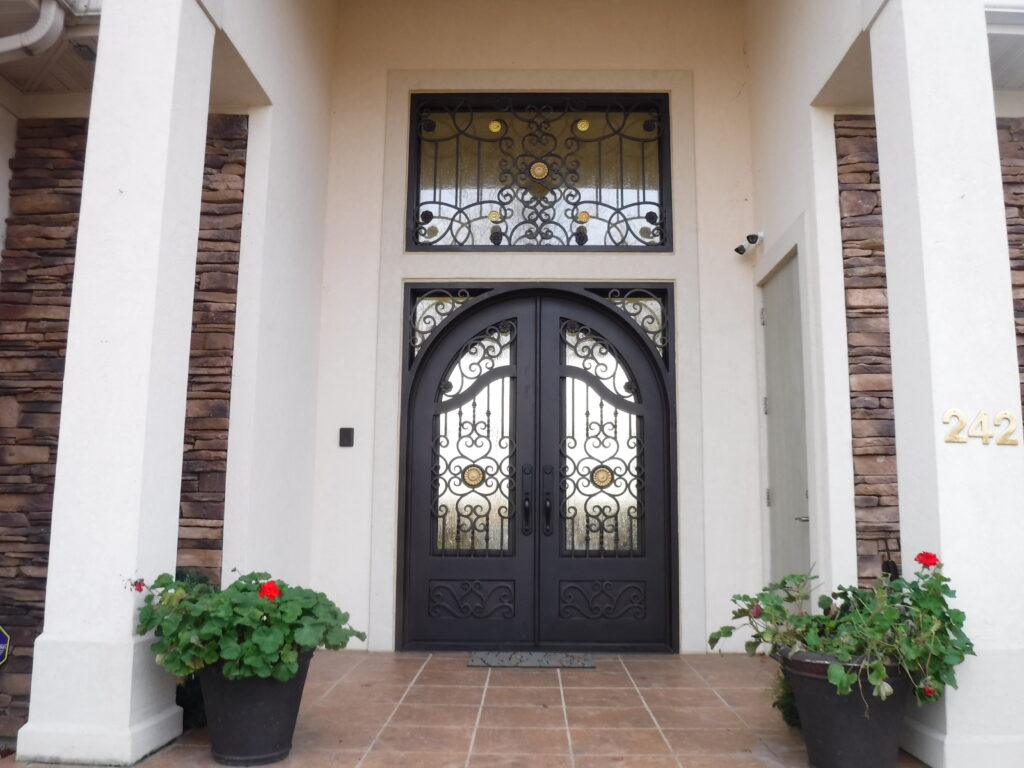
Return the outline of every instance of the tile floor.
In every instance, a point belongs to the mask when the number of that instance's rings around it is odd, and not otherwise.
[[[645,656],[598,656],[596,669],[494,669],[466,668],[466,654],[405,654],[319,651],[311,664],[291,756],[279,766],[311,768],[475,768],[483,766],[497,768],[805,768],[807,762],[799,732],[785,727],[766,692],[778,668],[769,659],[730,655]],[[145,768],[202,768],[215,765],[209,754],[205,732],[192,731],[140,764]],[[903,754],[900,768],[925,765]],[[0,768],[23,766],[9,758],[0,762]]]

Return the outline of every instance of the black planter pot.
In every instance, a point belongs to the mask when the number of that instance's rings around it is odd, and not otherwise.
[[[898,761],[900,732],[910,684],[897,668],[890,668],[889,683],[895,691],[884,702],[870,694],[872,689],[868,681],[863,680],[863,696],[857,686],[849,695],[840,695],[826,677],[828,666],[836,659],[824,655],[801,652],[780,659],[783,669],[793,688],[810,765],[814,768],[896,768]]]
[[[198,671],[204,700],[213,758],[219,763],[227,765],[262,765],[282,760],[289,754],[305,681],[313,651],[300,653],[298,673],[292,679],[283,682],[272,678],[249,677],[236,680],[226,679],[221,672],[221,663]]]

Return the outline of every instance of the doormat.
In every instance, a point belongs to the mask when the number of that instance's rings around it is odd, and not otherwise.
[[[471,653],[466,666],[473,667],[554,668],[595,668],[595,664],[592,654],[584,653],[552,652],[520,652],[481,651]]]

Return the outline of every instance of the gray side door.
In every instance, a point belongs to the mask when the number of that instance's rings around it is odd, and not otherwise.
[[[763,285],[765,357],[766,362],[767,426],[770,541],[770,577],[774,580],[791,573],[806,573],[810,567],[806,436],[798,259],[794,256]]]

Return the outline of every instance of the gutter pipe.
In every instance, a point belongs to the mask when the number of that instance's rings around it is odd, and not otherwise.
[[[40,0],[40,9],[39,16],[34,26],[25,32],[0,38],[0,64],[43,53],[59,40],[64,28],[65,12],[56,0]]]

